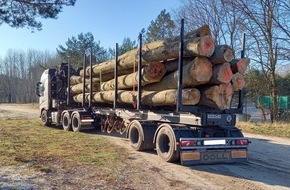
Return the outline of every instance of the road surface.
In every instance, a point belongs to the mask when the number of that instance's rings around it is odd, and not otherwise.
[[[266,189],[273,190],[290,189],[290,139],[286,138],[269,137],[261,135],[249,134],[244,135],[250,138],[252,142],[249,148],[249,162],[240,164],[226,164],[204,165],[192,166],[188,167],[182,166],[178,163],[166,163],[158,157],[155,151],[145,152],[138,152],[131,149],[127,139],[118,137],[103,135],[107,138],[119,146],[125,147],[129,153],[132,165],[133,166],[127,169],[127,174],[131,172],[131,176],[135,176],[134,180],[140,185],[134,187],[134,189],[207,189],[211,190],[222,189]],[[30,106],[0,104],[0,119],[7,118],[38,118],[38,110]],[[0,182],[1,180],[1,170],[0,172]]]

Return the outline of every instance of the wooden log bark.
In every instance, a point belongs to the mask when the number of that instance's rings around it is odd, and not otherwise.
[[[158,106],[175,105],[177,100],[177,90],[175,89],[170,89],[172,90],[156,91],[144,91],[142,92],[142,96],[141,98],[142,104],[150,106]],[[190,88],[188,89],[183,89],[182,92],[182,101],[183,105],[195,105],[199,102],[200,98],[200,91],[194,88]],[[118,93],[118,97],[119,103],[124,104],[129,104],[136,105],[136,101],[137,93],[136,91],[131,91],[119,90]],[[114,99],[114,92],[115,91],[111,90],[109,91],[105,91],[93,93],[93,99],[92,97],[93,102],[106,103],[113,103]],[[74,101],[80,103],[82,102],[82,98],[83,98],[82,94],[78,94],[73,97]],[[89,97],[89,93],[85,93],[85,99],[88,103]]]
[[[214,52],[210,58],[209,57],[209,61],[213,64],[220,64],[226,62],[231,62],[234,57],[234,52],[232,48],[230,46],[226,45],[216,45],[215,48]]]
[[[220,110],[222,110],[229,109],[231,105],[231,102],[233,91],[232,85],[229,83],[225,84],[224,84],[209,86],[207,86],[201,89],[200,88],[201,98],[199,104],[199,105],[203,105]]]
[[[142,58],[143,58],[142,62],[145,64],[152,62],[160,61],[179,57],[178,56],[179,44],[178,38],[173,38],[171,39],[162,40],[146,44],[142,48],[143,54]],[[187,36],[200,36],[202,37],[190,38],[185,38],[184,42],[184,56],[189,56],[187,57],[199,55],[204,56],[211,56],[214,50],[214,39],[209,36],[203,36],[198,32],[201,32],[197,30],[197,32]],[[126,69],[131,68],[135,65],[137,65],[138,57],[138,48],[133,50],[129,51],[119,57],[119,70],[123,70]],[[104,62],[93,66],[93,74],[97,76],[101,70],[103,74],[114,71],[115,60],[109,60],[111,61]],[[89,77],[89,68],[87,68],[86,72]]]
[[[141,85],[144,86],[151,83],[155,83],[160,81],[165,74],[166,70],[164,64],[159,62],[154,62],[156,63],[151,63],[141,70]],[[118,77],[118,89],[126,89],[131,88],[138,85],[138,72],[135,72],[127,75],[123,75]],[[106,82],[102,83],[101,88],[101,90],[109,91],[107,90],[113,90],[115,86],[115,79],[113,79]]]
[[[225,63],[219,64],[213,66],[213,73],[212,77],[209,82],[211,84],[216,84],[229,83],[231,80],[233,76],[233,75],[230,64],[226,62]]]
[[[71,94],[78,94],[83,92],[83,83],[79,83],[79,84],[74,85],[70,87]],[[92,87],[92,91],[98,91],[99,89],[99,85],[98,83],[94,83]],[[90,84],[85,84],[85,92],[89,92],[91,87]]]
[[[212,75],[212,66],[208,59],[204,57],[197,57],[191,62],[183,67],[183,87],[188,87],[195,86],[207,83],[211,79]],[[175,89],[177,88],[178,80],[178,71],[176,71],[164,77],[160,82],[153,84],[148,85],[143,88],[144,90],[153,91],[159,91],[167,89]]]
[[[74,76],[76,75],[72,76],[71,75],[70,81],[70,85],[72,86],[78,84],[83,83],[84,79],[83,81],[83,77],[79,76]],[[99,82],[99,78],[93,78],[92,82],[95,83]],[[90,83],[90,79],[88,78],[87,77],[85,81],[87,83],[85,84],[89,84]]]
[[[147,62],[161,61],[170,59],[174,58],[178,58],[179,54],[179,42],[177,41],[172,43],[168,43],[165,41],[157,41],[145,45],[145,47],[143,47],[143,59]],[[205,36],[201,37],[192,39],[185,39],[184,44],[184,57],[202,56],[209,57],[213,54],[214,48],[214,39],[210,36]]]
[[[167,74],[171,73],[177,70],[178,68],[178,61],[180,60],[176,59],[173,59],[175,60],[170,60],[163,62],[165,66],[166,71],[166,75]],[[183,66],[187,65],[188,64],[194,60],[194,58],[184,58],[183,61]]]
[[[250,59],[248,58],[243,58],[241,59],[234,59],[230,62],[232,71],[234,72],[232,73],[236,73],[238,72],[243,75],[244,75],[248,65],[249,65],[250,61]]]
[[[245,79],[243,75],[240,73],[238,72],[234,74],[231,81],[232,81],[233,90],[235,91],[242,90],[244,88],[245,84]]]

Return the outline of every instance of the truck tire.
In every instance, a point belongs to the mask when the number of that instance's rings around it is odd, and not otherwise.
[[[157,154],[164,160],[168,162],[173,162],[178,160],[179,158],[179,153],[176,149],[176,142],[174,136],[174,134],[170,128],[166,126],[163,126],[158,132],[156,139],[156,146]]]
[[[65,112],[62,117],[62,126],[65,131],[72,131],[72,127],[70,114],[67,112]]]
[[[139,151],[144,150],[144,146],[143,131],[142,127],[139,121],[135,120],[131,122],[129,126],[129,133],[128,137],[130,141],[131,145],[131,147],[135,150]]]
[[[73,131],[76,132],[80,132],[81,130],[81,121],[79,112],[73,112],[72,115],[71,123]]]
[[[49,120],[48,111],[44,109],[43,111],[42,109],[41,116],[41,120],[43,124],[43,126],[51,126],[51,121]]]

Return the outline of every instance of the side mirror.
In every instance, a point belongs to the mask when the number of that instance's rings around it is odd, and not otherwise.
[[[44,88],[44,86],[42,82],[38,82],[36,85],[36,95],[39,97],[43,96]]]

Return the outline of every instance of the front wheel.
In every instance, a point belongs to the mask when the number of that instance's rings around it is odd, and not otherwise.
[[[42,110],[41,115],[41,120],[44,126],[51,126],[51,122],[48,115],[48,111],[46,110]]]
[[[175,140],[173,131],[168,128],[171,126],[164,126],[166,127],[162,127],[159,131],[156,138],[156,144],[157,154],[164,160],[168,162],[173,162],[178,160],[179,158],[179,153],[176,149],[176,142]]]

